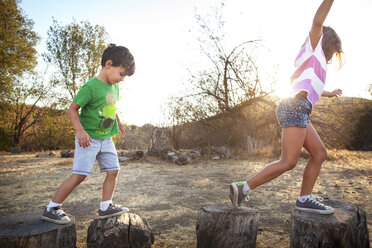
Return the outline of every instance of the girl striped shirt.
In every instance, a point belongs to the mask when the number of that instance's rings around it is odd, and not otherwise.
[[[323,34],[322,34],[316,47],[313,51],[310,39],[310,34],[307,38],[305,44],[300,51],[295,60],[295,71],[291,78],[291,97],[293,97],[301,91],[305,91],[308,93],[307,97],[313,107],[323,93],[326,76],[327,64],[326,59],[324,53],[322,49],[322,42]]]

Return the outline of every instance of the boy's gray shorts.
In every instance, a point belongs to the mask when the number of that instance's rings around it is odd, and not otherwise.
[[[84,148],[79,146],[77,137],[75,137],[75,148],[73,166],[72,174],[76,174],[89,176],[90,174],[96,159],[99,163],[101,173],[102,172],[113,171],[120,170],[118,158],[116,149],[112,137],[105,139],[94,139],[93,137],[89,147]]]

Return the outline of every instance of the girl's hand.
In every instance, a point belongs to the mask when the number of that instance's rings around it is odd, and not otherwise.
[[[342,90],[340,89],[337,89],[333,90],[331,93],[330,91],[330,96],[328,97],[338,97],[342,95]]]
[[[118,122],[118,124],[119,130],[121,134],[125,135],[126,133],[124,125],[120,122]]]
[[[91,138],[85,130],[84,129],[80,131],[77,131],[77,137],[80,148],[81,147],[85,148],[90,146],[90,142],[93,140]]]

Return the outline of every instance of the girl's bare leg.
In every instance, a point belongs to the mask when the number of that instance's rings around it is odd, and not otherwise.
[[[248,180],[247,183],[251,189],[253,189],[263,184],[272,180],[280,175],[286,171],[293,169],[296,165],[300,154],[301,148],[303,147],[306,135],[307,128],[297,127],[287,127],[283,128],[282,137],[282,152],[280,160],[274,162],[267,165],[260,171]]]
[[[105,180],[103,186],[102,202],[107,201],[112,199],[116,185],[118,173],[117,169],[116,171],[109,171],[107,172]]]
[[[327,156],[327,152],[325,147],[318,134],[311,123],[306,129],[306,135],[304,143],[304,147],[309,153],[311,157],[306,166],[304,170],[301,191],[300,196],[307,195],[311,195],[316,180],[319,174],[320,169],[322,164]]]

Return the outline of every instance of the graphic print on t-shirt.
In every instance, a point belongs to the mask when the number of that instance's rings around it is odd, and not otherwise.
[[[116,97],[114,93],[112,92],[108,92],[106,95],[106,99],[107,105],[103,106],[99,111],[100,116],[99,117],[101,120],[98,127],[100,128],[107,129],[112,125],[116,117]]]

